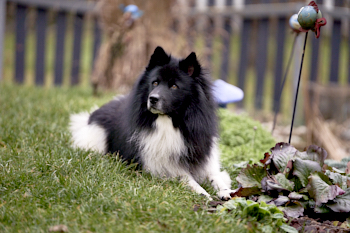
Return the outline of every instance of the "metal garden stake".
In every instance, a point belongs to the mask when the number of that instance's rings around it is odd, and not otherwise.
[[[294,121],[297,101],[299,89],[301,77],[302,68],[304,57],[306,45],[307,40],[308,32],[310,29],[315,32],[316,38],[319,38],[320,34],[320,27],[326,25],[326,19],[322,17],[321,11],[318,8],[317,4],[313,1],[312,1],[306,6],[301,8],[298,14],[298,19],[297,19],[300,25],[299,31],[304,32],[306,32],[305,38],[302,55],[300,68],[297,87],[294,104],[293,111],[291,126],[289,138],[289,143],[291,143],[292,132],[293,128]]]

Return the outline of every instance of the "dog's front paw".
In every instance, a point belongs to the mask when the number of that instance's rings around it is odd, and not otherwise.
[[[204,196],[210,201],[214,201],[213,200],[210,195],[206,193],[207,194],[202,193],[199,195]]]
[[[230,200],[231,198],[231,193],[235,192],[234,191],[230,189],[224,189],[226,190],[221,190],[218,192],[218,196],[221,200],[226,201]]]

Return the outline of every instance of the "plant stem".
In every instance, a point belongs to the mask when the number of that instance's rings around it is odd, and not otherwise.
[[[290,132],[289,139],[289,145],[291,142],[292,132],[293,128],[295,115],[297,102],[298,95],[300,83],[301,77],[302,68],[303,64],[304,57],[306,44],[307,40],[308,32],[306,32],[302,55],[300,68],[297,87],[295,98],[294,104],[293,113],[292,119]]]

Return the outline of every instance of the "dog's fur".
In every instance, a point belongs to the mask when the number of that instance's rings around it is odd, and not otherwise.
[[[91,114],[83,113],[72,115],[70,127],[73,139],[73,146],[93,150],[103,153],[118,153],[124,160],[137,162],[147,171],[154,175],[170,177],[181,177],[195,192],[210,196],[199,184],[208,179],[217,191],[220,198],[225,200],[230,199],[230,192],[231,181],[228,173],[220,171],[219,154],[217,143],[218,134],[217,129],[216,106],[212,94],[211,83],[205,76],[200,65],[197,60],[195,53],[191,53],[186,59],[179,60],[166,54],[161,47],[157,47],[152,55],[148,65],[129,95],[111,101]]]

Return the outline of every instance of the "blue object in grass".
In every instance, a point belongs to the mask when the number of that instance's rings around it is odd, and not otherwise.
[[[130,12],[133,19],[135,19],[139,18],[143,15],[143,11],[139,10],[139,8],[135,5],[131,4],[124,7],[125,6],[121,4],[121,6],[120,6],[122,9],[124,13],[129,12]]]
[[[226,104],[237,102],[242,100],[244,96],[244,92],[239,88],[224,81],[220,79],[214,81],[213,86],[213,91],[215,100],[218,104],[221,107],[226,108]]]

